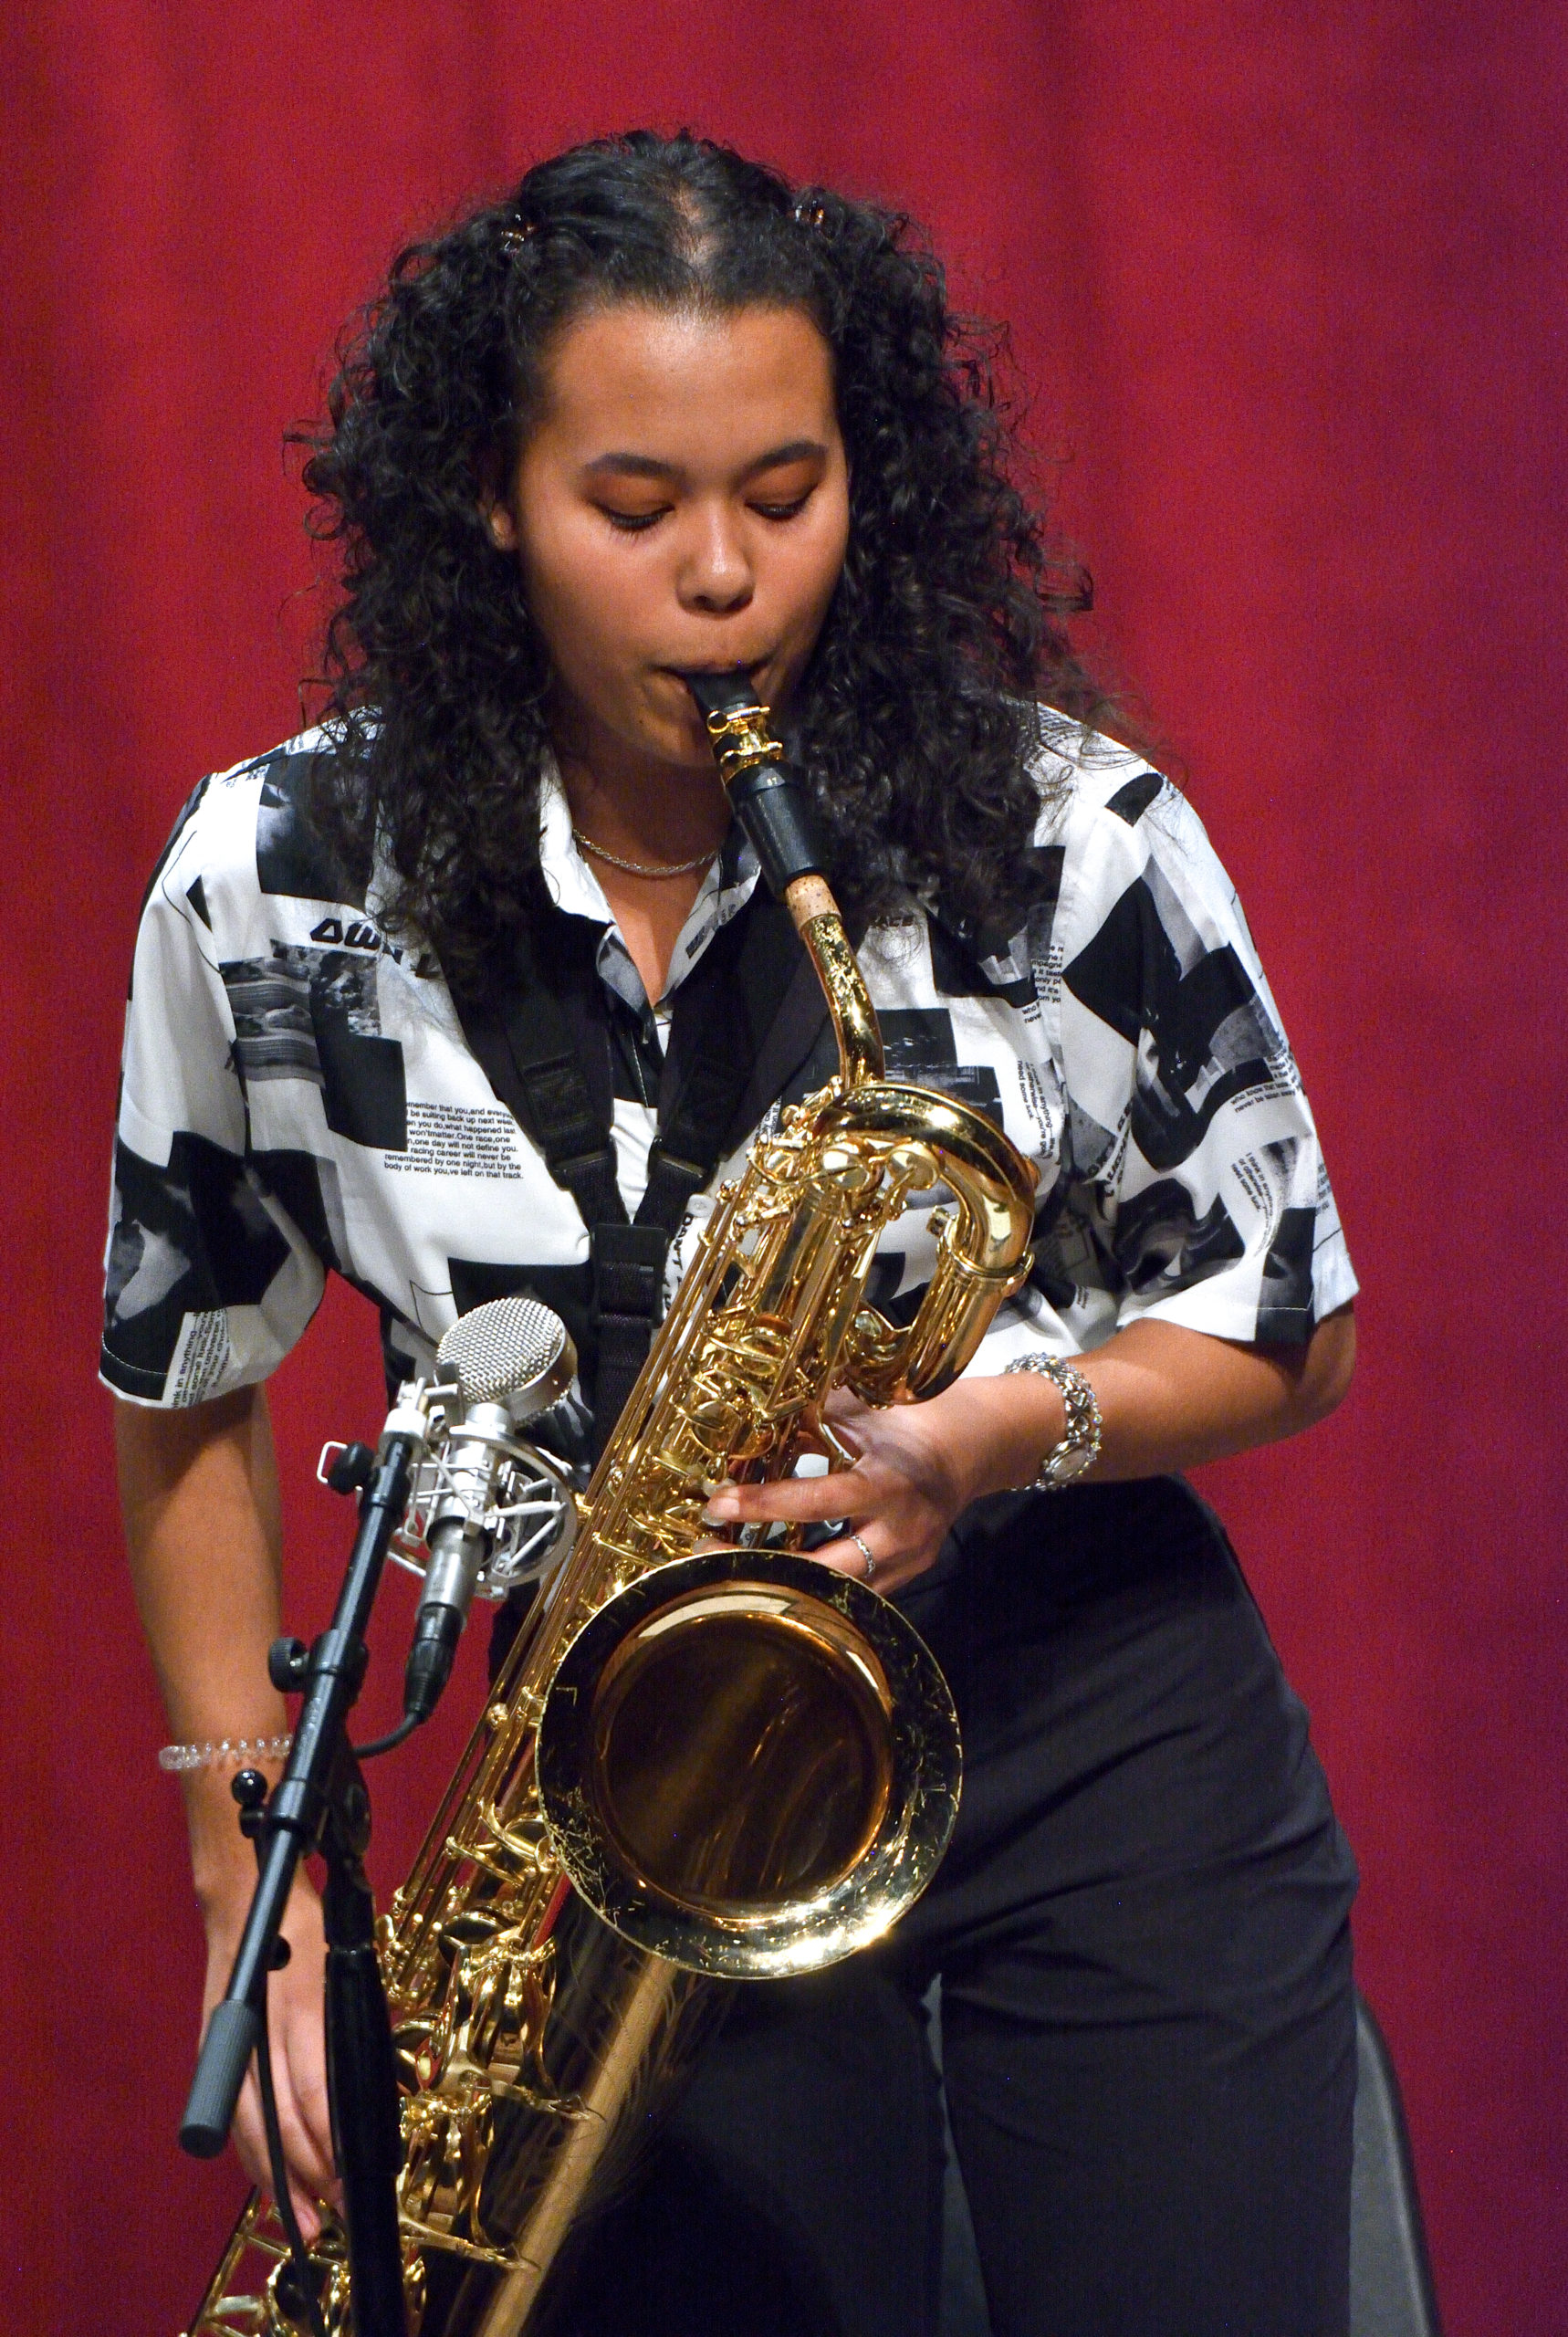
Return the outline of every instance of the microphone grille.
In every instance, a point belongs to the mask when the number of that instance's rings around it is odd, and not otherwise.
[[[460,1317],[447,1331],[437,1347],[436,1361],[442,1376],[455,1375],[465,1403],[498,1401],[547,1378],[558,1378],[563,1390],[575,1368],[575,1352],[560,1317],[541,1303],[521,1296],[509,1296],[484,1304]]]

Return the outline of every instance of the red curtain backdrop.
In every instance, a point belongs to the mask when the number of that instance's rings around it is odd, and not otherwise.
[[[1553,1117],[1562,889],[1562,17],[1531,0],[973,0],[967,5],[512,0],[256,0],[239,9],[174,0],[38,0],[10,16],[6,61],[5,680],[10,1003],[4,1027],[11,1306],[5,1340],[11,1554],[5,1606],[5,2228],[0,2322],[17,2337],[172,2332],[189,2310],[241,2187],[233,2162],[196,2168],[173,2145],[191,2058],[200,1957],[175,1787],[152,1764],[162,1729],[128,1590],[92,1356],[121,997],[141,882],[193,780],[288,735],[319,602],[280,432],[316,406],[335,331],[402,240],[568,140],[634,123],[691,124],[803,173],[904,204],[932,227],[966,302],[1010,320],[1040,450],[1068,455],[1061,508],[1097,576],[1100,650],[1139,684],[1242,891],[1315,1102],[1361,1276],[1363,1367],[1347,1407],[1313,1436],[1212,1475],[1315,1732],[1363,1866],[1358,1961],[1404,2076],[1448,2325],[1472,2337],[1562,2331],[1568,2192],[1562,2112],[1562,1200]],[[370,1320],[340,1289],[277,1384],[297,1630],[326,1619],[347,1519],[310,1477],[321,1439],[375,1431],[381,1407]],[[440,1732],[378,1776],[379,1887],[401,1871],[460,1725],[454,1693]],[[402,1640],[412,1603],[402,1577],[385,1594],[382,1644]],[[370,1720],[391,1708],[387,1659],[366,1692]]]

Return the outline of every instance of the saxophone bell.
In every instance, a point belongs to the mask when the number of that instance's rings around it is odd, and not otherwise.
[[[942,1673],[909,1623],[866,1586],[797,1554],[721,1546],[658,1567],[615,1594],[580,1631],[557,1671],[539,1725],[537,1761],[541,1804],[558,1857],[583,1898],[627,1940],[690,1971],[731,1979],[773,1978],[820,1969],[877,1940],[930,1881],[956,1823],[962,1761],[956,1715]]]

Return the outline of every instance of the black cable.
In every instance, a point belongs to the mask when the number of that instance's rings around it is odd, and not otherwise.
[[[290,2258],[299,2293],[298,2302],[308,2317],[313,2337],[328,2337],[319,2305],[319,2275],[308,2255],[291,2197],[278,2117],[271,2064],[266,1988],[260,2003],[260,2034],[256,2054],[256,2067],[276,2209],[288,2242]]]
[[[418,1712],[405,1715],[395,1728],[377,1738],[353,1747],[355,1757],[361,1762],[392,1750],[405,1741],[422,1723],[426,1715]]]

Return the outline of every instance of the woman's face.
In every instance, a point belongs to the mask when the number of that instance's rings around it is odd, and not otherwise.
[[[587,314],[566,330],[546,362],[541,408],[520,460],[511,497],[489,514],[497,542],[519,552],[531,611],[546,640],[559,686],[559,742],[591,758],[595,746],[712,772],[706,736],[680,670],[748,666],[764,703],[781,707],[808,663],[841,570],[848,533],[848,473],[835,411],[831,351],[803,310],[760,306],[714,316],[625,302]]]

